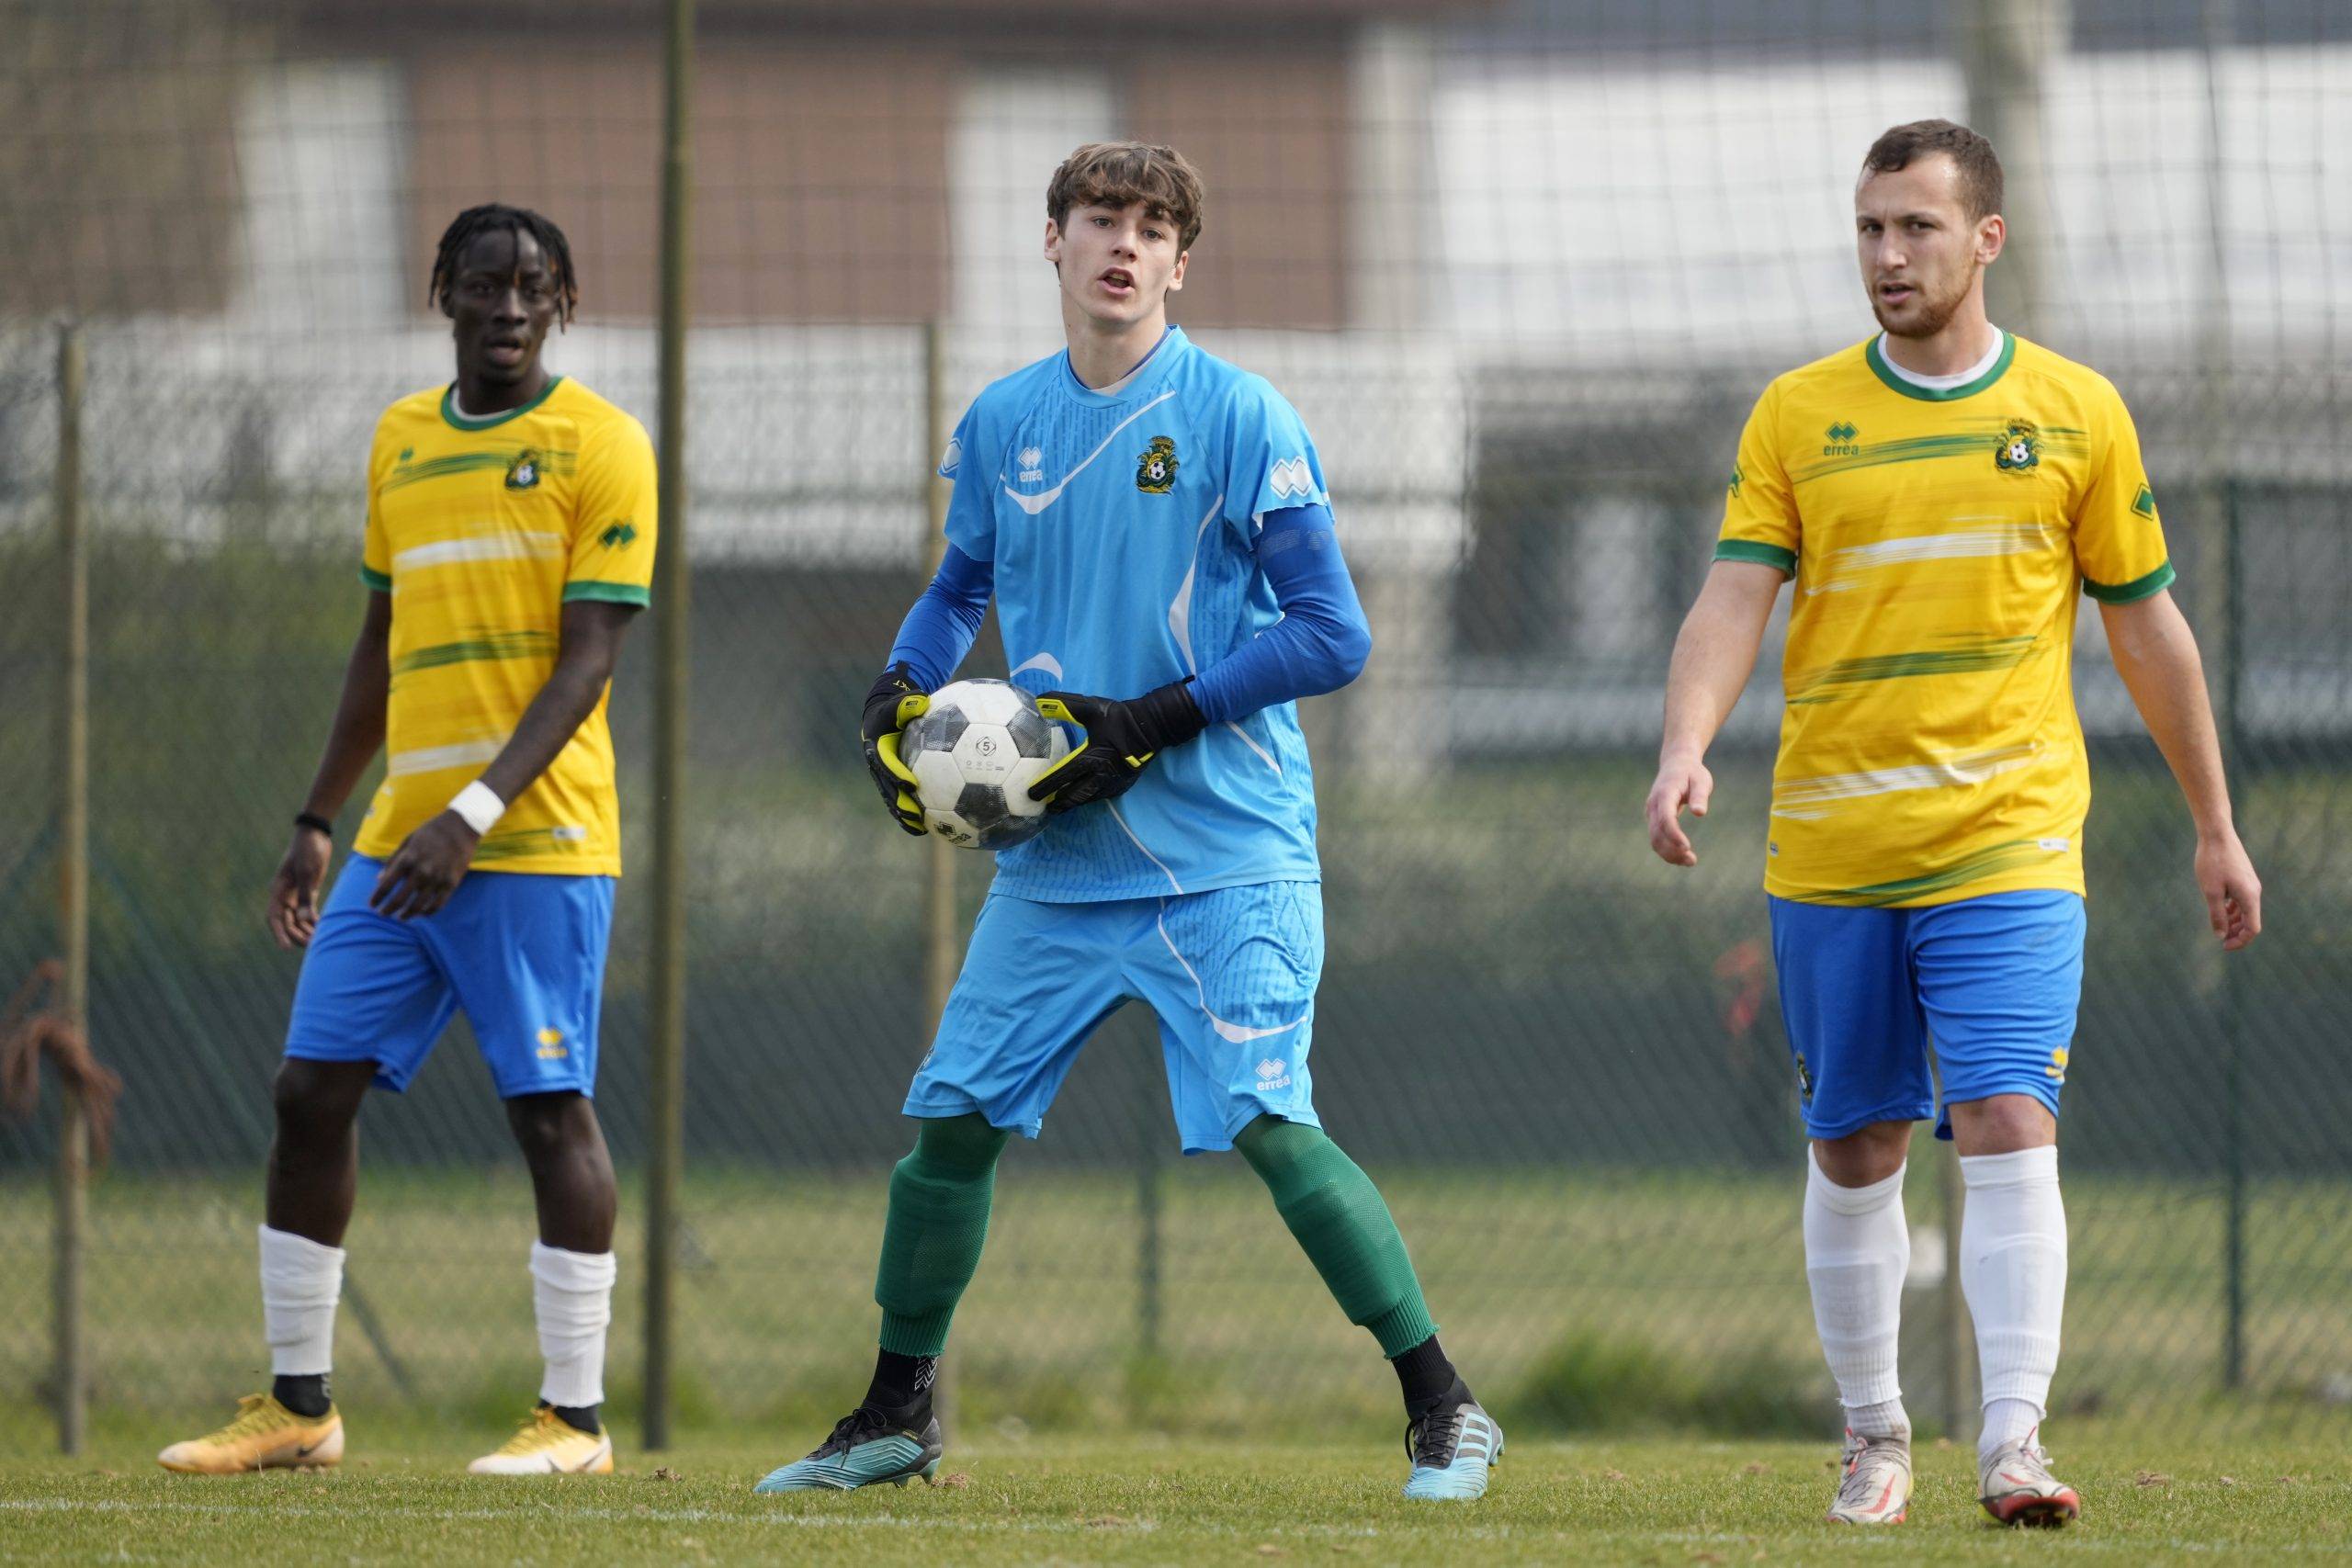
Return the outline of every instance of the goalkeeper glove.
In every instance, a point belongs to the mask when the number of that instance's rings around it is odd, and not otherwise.
[[[918,837],[926,835],[915,776],[899,756],[899,741],[906,725],[927,710],[928,698],[913,682],[911,669],[902,661],[884,672],[868,693],[863,711],[860,732],[866,766],[893,818],[905,832]]]
[[[1193,739],[1207,724],[1188,689],[1189,681],[1171,683],[1125,701],[1067,693],[1047,693],[1037,700],[1040,710],[1048,718],[1077,725],[1086,732],[1083,743],[1038,779],[1029,791],[1032,800],[1047,801],[1049,813],[1058,814],[1095,801],[1111,799],[1131,788],[1158,750]]]

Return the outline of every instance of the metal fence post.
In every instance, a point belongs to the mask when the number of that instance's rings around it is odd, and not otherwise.
[[[57,808],[59,815],[59,922],[63,962],[63,1006],[67,1026],[78,1032],[86,1028],[88,990],[88,568],[82,491],[82,420],[86,363],[80,325],[70,321],[60,329],[57,367],[59,429],[55,498],[64,631],[57,718]],[[61,1115],[54,1195],[53,1318],[54,1395],[61,1452],[78,1456],[84,1444],[87,1381],[83,1308],[89,1128],[81,1095],[61,1074]]]
[[[684,1113],[684,809],[691,585],[686,522],[684,374],[689,297],[690,115],[694,0],[670,0],[666,45],[662,206],[662,270],[658,497],[664,563],[658,575],[654,834],[656,849],[652,919],[651,1139],[648,1176],[643,1438],[648,1450],[667,1448],[672,1435],[676,1261]]]

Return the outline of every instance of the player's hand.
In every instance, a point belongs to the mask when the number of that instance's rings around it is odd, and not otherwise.
[[[1650,843],[1655,852],[1670,865],[1695,866],[1698,855],[1679,818],[1686,807],[1695,818],[1707,816],[1713,781],[1708,769],[1696,757],[1686,760],[1673,758],[1663,761],[1646,799],[1645,811]]]
[[[2261,884],[2234,830],[2224,829],[2218,836],[2199,839],[2194,860],[2195,876],[2209,910],[2209,921],[2225,951],[2237,951],[2248,945],[2261,931]]]
[[[320,889],[333,852],[330,836],[312,828],[298,825],[270,886],[266,920],[270,932],[281,949],[307,948],[317,921]]]
[[[369,899],[369,907],[386,917],[401,919],[428,916],[442,908],[464,877],[481,839],[470,825],[455,812],[445,809],[412,832],[382,869]]]
[[[1132,786],[1159,750],[1193,739],[1207,726],[1185,682],[1179,681],[1127,701],[1059,692],[1046,694],[1037,700],[1040,710],[1047,718],[1078,726],[1086,732],[1082,743],[1042,776],[1029,789],[1031,799],[1047,802],[1049,814],[1058,814],[1095,801],[1114,798]]]
[[[900,759],[897,746],[906,726],[927,710],[928,697],[913,681],[910,667],[900,662],[884,672],[866,695],[859,731],[868,771],[894,820],[905,832],[917,837],[927,836],[914,775]]]

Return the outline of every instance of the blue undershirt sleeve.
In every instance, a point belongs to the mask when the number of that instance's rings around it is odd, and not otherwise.
[[[1371,650],[1371,632],[1341,554],[1329,507],[1318,503],[1265,513],[1256,538],[1255,557],[1283,614],[1279,622],[1196,675],[1192,692],[1204,717],[1212,724],[1233,722],[1271,705],[1341,688],[1359,674]]]
[[[947,683],[976,640],[993,591],[993,565],[950,545],[933,579],[910,608],[897,635],[888,662],[908,664],[918,685],[929,693]]]

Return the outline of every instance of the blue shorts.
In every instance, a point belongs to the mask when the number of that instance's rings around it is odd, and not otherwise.
[[[1306,1060],[1324,946],[1319,884],[1276,882],[1155,898],[1085,903],[1046,903],[991,893],[982,908],[933,1044],[911,1084],[903,1111],[921,1119],[982,1113],[991,1125],[1034,1136],[1084,1042],[1102,1021],[1127,1000],[1141,999],[1158,1015],[1167,1077],[1182,1149],[1187,1154],[1230,1148],[1234,1134],[1262,1114],[1317,1126]]]
[[[1929,1050],[1943,1089],[1936,1135],[1951,1138],[1949,1107],[2004,1094],[2030,1094],[2057,1114],[2079,1005],[2086,924],[2084,899],[2071,891],[2027,889],[1915,908],[1855,908],[1770,899],[1774,954],[1783,1018],[1799,1077],[1806,1130],[1813,1138],[1838,1139],[1875,1122],[1921,1120],[1939,1112]]]
[[[425,917],[399,921],[368,908],[383,863],[369,856],[349,857],[322,909],[300,971],[285,1051],[289,1058],[332,1062],[375,1061],[377,1087],[399,1091],[412,1081],[458,1008],[462,1007],[502,1098],[568,1090],[594,1094],[602,984],[613,909],[613,877],[471,871],[442,908]]]

